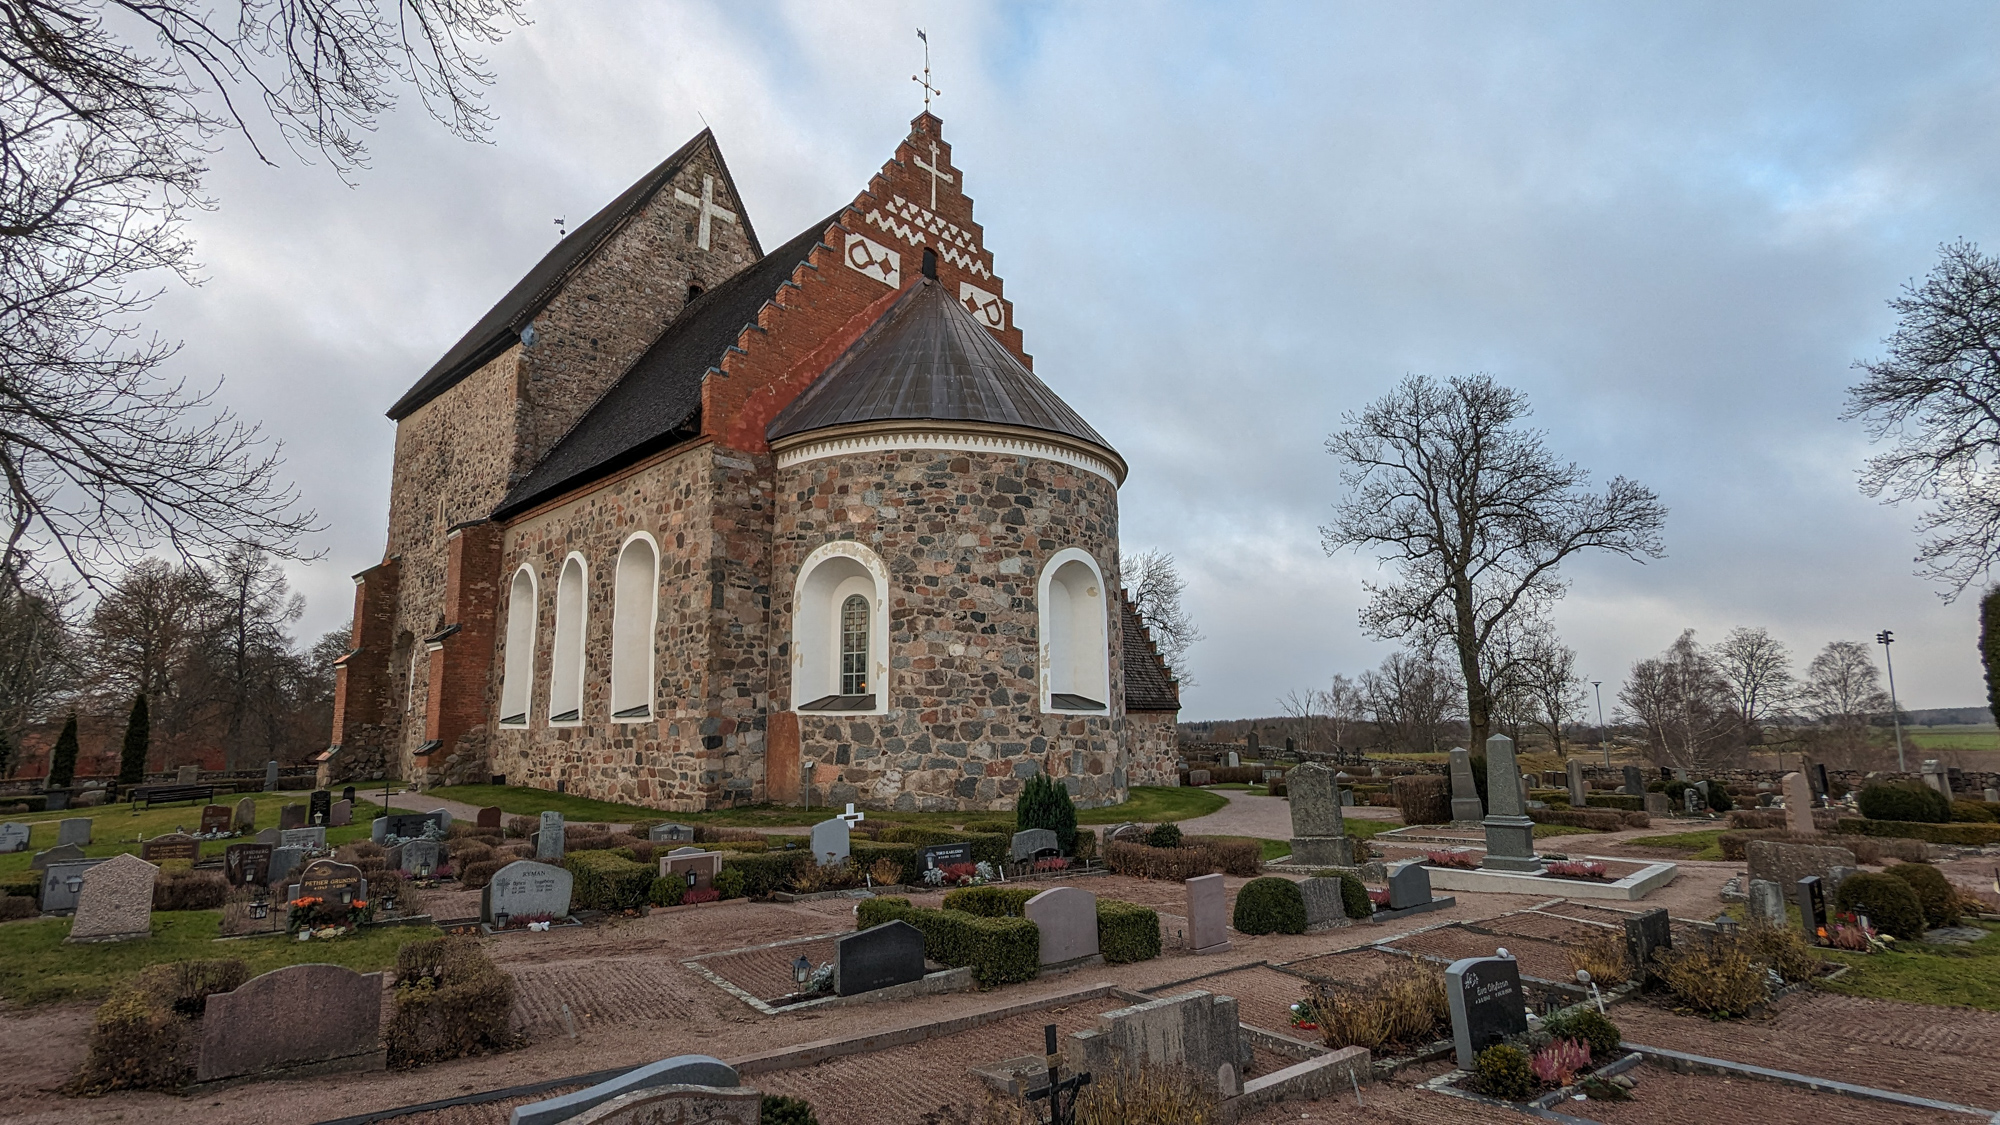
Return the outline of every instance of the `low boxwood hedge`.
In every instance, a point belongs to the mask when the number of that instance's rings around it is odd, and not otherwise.
[[[1161,940],[1158,916],[1154,910],[1143,905],[1111,899],[1100,898],[1097,902],[1097,921],[1100,952],[1106,962],[1115,964],[1148,960],[1161,955]]]
[[[914,908],[908,898],[899,896],[878,896],[860,901],[856,910],[857,930],[871,928],[889,921],[905,918]]]
[[[809,857],[804,849],[756,854],[726,854],[723,863],[723,872],[739,872],[743,882],[742,894],[752,897],[764,897],[788,887],[797,864]]]
[[[1239,932],[1251,935],[1274,933],[1302,934],[1306,931],[1307,917],[1302,892],[1296,883],[1282,877],[1267,876],[1251,880],[1239,891],[1234,910],[1232,924]]]
[[[1011,834],[986,831],[959,831],[915,825],[893,825],[882,830],[878,838],[879,842],[907,844],[919,847],[941,844],[965,842],[972,844],[973,862],[1004,863],[1010,858]]]
[[[984,917],[957,910],[914,908],[908,899],[898,896],[880,896],[860,902],[857,912],[857,929],[865,929],[898,919],[908,922],[925,935],[925,956],[930,960],[950,967],[971,966],[981,988],[1034,979],[1040,968],[1040,939],[1038,926],[1024,918]]]
[[[1632,795],[1594,792],[1587,795],[1587,804],[1594,808],[1607,808],[1625,811],[1644,811],[1644,797]]]
[[[605,911],[619,911],[638,908],[647,904],[656,876],[652,867],[629,860],[608,851],[585,851],[569,855],[562,865],[573,874],[572,908]]]
[[[942,904],[944,909],[955,910],[986,917],[1022,917],[1025,904],[1039,893],[1040,889],[988,884],[955,889],[945,895]]]
[[[1843,816],[1836,823],[1836,832],[1857,835],[1917,839],[1931,843],[1970,846],[1982,846],[2000,843],[2000,824],[1940,823],[1878,820]]]
[[[659,876],[654,879],[647,898],[651,905],[661,907],[671,907],[680,905],[687,889],[686,879],[677,874],[669,876]]]
[[[1917,898],[1928,925],[1933,928],[1956,926],[1961,919],[1958,903],[1958,894],[1943,874],[1934,866],[1924,863],[1903,863],[1888,867],[1884,873],[1902,880],[1910,885]]]
[[[1925,929],[1925,916],[1915,890],[1904,880],[1888,874],[1859,873],[1848,877],[1839,884],[1835,901],[1836,911],[1845,914],[1866,915],[1876,929],[1902,940],[1911,940],[1921,937]]]
[[[1950,800],[1934,789],[1911,783],[1887,783],[1866,785],[1856,796],[1856,803],[1863,816],[1873,820],[1911,822],[1947,823],[1951,820]]]
[[[1375,909],[1365,884],[1356,873],[1349,871],[1343,871],[1336,873],[1340,883],[1343,912],[1349,919],[1366,919],[1371,917]]]

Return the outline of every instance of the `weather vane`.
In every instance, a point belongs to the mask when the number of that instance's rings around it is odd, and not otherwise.
[[[932,96],[941,96],[942,92],[931,84],[931,71],[929,55],[928,38],[925,29],[919,28],[916,33],[918,38],[924,42],[924,62],[923,73],[921,77],[913,75],[911,80],[918,82],[925,92],[924,97],[925,112],[930,113]]]

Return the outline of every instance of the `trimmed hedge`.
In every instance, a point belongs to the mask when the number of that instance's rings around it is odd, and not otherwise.
[[[661,907],[671,907],[680,905],[687,889],[686,880],[679,875],[655,877],[649,891],[648,901],[651,905]]]
[[[1010,858],[1012,832],[958,831],[914,825],[892,825],[883,829],[877,839],[882,844],[908,844],[919,848],[933,845],[964,842],[972,844],[973,862],[1004,863]]]
[[[1340,871],[1335,873],[1340,883],[1343,912],[1349,919],[1366,919],[1372,916],[1375,908],[1365,884],[1353,871]]]
[[[860,902],[857,911],[857,929],[865,929],[898,919],[908,922],[925,935],[925,954],[928,959],[950,967],[972,966],[976,980],[982,988],[1033,979],[1040,969],[1040,928],[1024,918],[983,917],[956,910],[914,908],[906,897],[880,896]]]
[[[859,901],[856,912],[856,930],[866,929],[894,920],[905,918],[914,908],[907,897],[897,896],[879,896]]]
[[[513,978],[493,964],[475,938],[442,937],[411,942],[398,951],[392,1014],[383,1035],[390,1067],[406,1068],[513,1047],[518,1041],[509,1023],[515,993]]]
[[[1642,796],[1622,794],[1593,792],[1587,795],[1587,806],[1594,808],[1605,808],[1640,812],[1644,812],[1644,800]]]
[[[2000,803],[1992,804],[1980,800],[1956,799],[1951,802],[1951,818],[1952,822],[1971,823],[1992,823],[2000,820]]]
[[[1950,800],[1927,786],[1904,784],[1875,784],[1864,787],[1857,796],[1857,805],[1863,816],[1871,820],[1934,823],[1948,823],[1951,819]]]
[[[1234,908],[1232,924],[1239,932],[1251,935],[1274,933],[1302,934],[1306,931],[1307,917],[1302,892],[1296,883],[1281,877],[1267,876],[1251,880],[1240,890]]]
[[[1212,837],[1186,837],[1181,847],[1164,848],[1118,841],[1104,847],[1104,863],[1114,873],[1142,878],[1178,881],[1214,873],[1253,876],[1262,870],[1262,847],[1254,841],[1224,840]]]
[[[1628,817],[1636,815],[1644,819],[1645,813],[1630,814],[1620,810],[1606,809],[1528,809],[1527,814],[1533,822],[1578,827],[1604,832],[1615,832],[1627,826]],[[1645,824],[1633,827],[1649,826],[1649,819]]]
[[[1411,825],[1425,825],[1445,824],[1451,822],[1451,791],[1449,778],[1443,775],[1426,774],[1398,777],[1391,781],[1391,790],[1397,807],[1401,812],[1405,823]]]
[[[955,889],[947,892],[942,901],[943,909],[961,911],[983,917],[1022,917],[1025,904],[1039,893],[1039,889],[986,884]]]
[[[199,1036],[199,1021],[208,995],[233,991],[251,977],[243,960],[180,961],[146,967],[98,1008],[90,1031],[86,1061],[66,1090],[74,1094],[96,1094],[117,1089],[176,1089],[193,1079]]]
[[[1924,912],[1913,888],[1900,878],[1886,874],[1857,873],[1843,880],[1837,889],[1835,904],[1837,912],[1868,916],[1875,928],[1904,941],[1919,938],[1925,930]]]
[[[657,875],[653,868],[619,856],[609,851],[587,851],[567,856],[563,865],[574,877],[572,908],[610,912],[641,908],[647,904]]]
[[[792,874],[799,863],[807,858],[807,852],[802,849],[758,854],[736,854],[726,856],[723,861],[723,872],[738,871],[743,879],[743,894],[752,897],[765,897],[790,885]]]
[[[1138,904],[1117,900],[1100,898],[1097,902],[1097,923],[1100,952],[1107,963],[1128,963],[1152,959],[1160,955],[1162,946],[1158,914],[1152,909]]]
[[[1888,868],[1884,873],[1902,880],[1910,885],[1917,898],[1928,925],[1933,928],[1958,925],[1961,917],[1958,905],[1958,894],[1939,870],[1930,864],[1902,863]]]
[[[24,869],[0,876],[0,896],[16,896],[29,899],[39,905],[39,896],[41,891],[43,871],[38,870]]]
[[[219,910],[229,898],[229,885],[221,871],[165,870],[160,873],[154,885],[152,909],[163,911]]]
[[[1931,843],[1970,846],[1982,846],[2000,843],[2000,824],[1961,824],[1876,820],[1851,817],[1843,817],[1836,822],[1835,830],[1840,833],[1881,837],[1897,837],[1921,840]]]

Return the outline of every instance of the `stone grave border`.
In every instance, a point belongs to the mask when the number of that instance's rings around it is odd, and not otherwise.
[[[1578,1089],[1573,1085],[1548,1092],[1528,1101],[1515,1102],[1460,1088],[1456,1084],[1473,1076],[1471,1072],[1460,1069],[1453,1069],[1419,1084],[1417,1090],[1454,1097],[1543,1119],[1578,1125],[1597,1125],[1595,1119],[1582,1118],[1558,1112],[1554,1107],[1567,1101]],[[1595,1076],[1609,1078],[1632,1069],[1644,1061],[1644,1057],[1635,1051],[1590,1072]]]
[[[552,931],[574,927],[582,927],[587,919],[579,917],[579,913],[600,918],[601,913],[585,911],[581,912],[573,912],[563,919],[551,919],[549,931],[533,931],[524,926],[517,927],[511,926],[505,929],[494,929],[492,924],[482,920],[476,921],[482,936],[496,937]]]
[[[1566,879],[1543,875],[1497,871],[1483,868],[1470,869],[1429,867],[1433,891],[1453,891],[1473,893],[1546,894],[1562,888],[1561,897],[1640,901],[1653,891],[1668,885],[1679,875],[1679,865],[1672,862],[1654,862],[1616,881]],[[1635,862],[1629,859],[1578,854],[1569,854],[1570,859],[1624,864]],[[1383,832],[1375,838],[1399,842],[1424,839]],[[1473,849],[1484,853],[1483,845]]]
[[[728,980],[702,962],[715,958],[839,939],[861,931],[849,930],[828,934],[813,935],[711,953],[684,960],[682,964],[762,1015],[775,1016],[830,1007],[842,1007],[885,1000],[969,991],[976,989],[972,966],[964,966],[931,972],[919,980],[847,996],[831,995],[790,1005],[775,1006]]]

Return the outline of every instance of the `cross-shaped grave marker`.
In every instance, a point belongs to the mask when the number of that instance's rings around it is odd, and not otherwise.
[[[736,213],[714,203],[714,176],[703,175],[702,193],[699,198],[677,187],[674,192],[675,200],[681,204],[697,208],[699,216],[697,244],[700,249],[709,249],[711,241],[711,217],[733,224],[739,222]]]
[[[1028,1092],[1027,1098],[1032,1101],[1047,1098],[1050,1103],[1049,1125],[1072,1125],[1075,1120],[1075,1104],[1082,1087],[1091,1083],[1092,1075],[1087,1072],[1075,1074],[1066,1079],[1058,1079],[1057,1024],[1045,1025],[1045,1036],[1047,1083],[1045,1087]]]
[[[856,811],[853,803],[849,802],[845,807],[846,811],[842,814],[837,814],[836,818],[847,822],[850,827],[865,820],[865,813]]]

